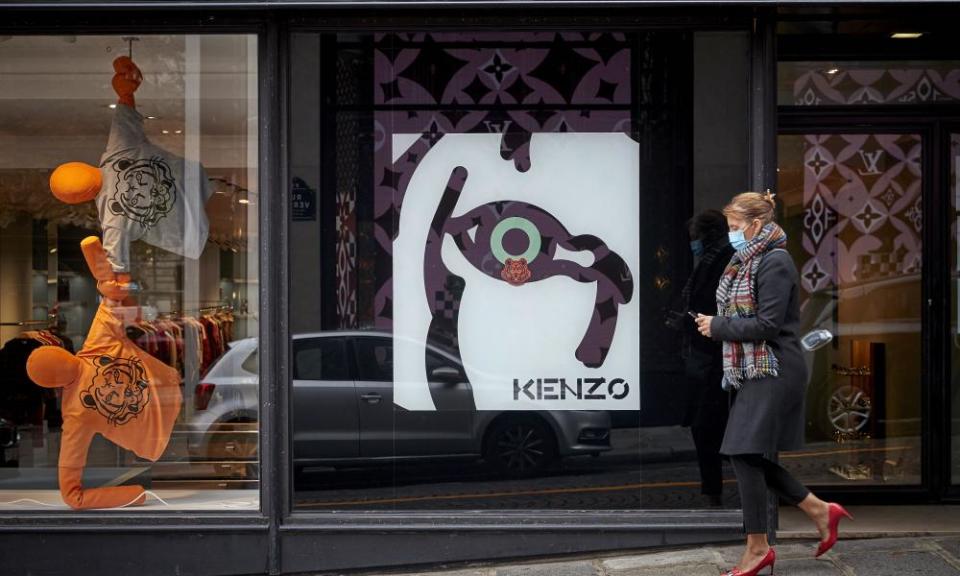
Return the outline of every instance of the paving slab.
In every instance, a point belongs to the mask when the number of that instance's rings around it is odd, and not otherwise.
[[[803,543],[790,541],[786,543],[779,543],[775,547],[778,560],[792,558],[801,559],[812,558],[816,548],[815,542]],[[717,549],[725,564],[734,565],[741,557],[743,550],[743,545],[736,545]]]
[[[777,546],[777,573],[787,576],[960,576],[960,536],[950,537],[843,539],[823,558],[813,559],[816,541],[782,541]],[[546,559],[540,562],[504,563],[498,565],[478,565],[456,569],[440,568],[436,571],[421,570],[415,573],[404,573],[400,570],[376,573],[381,575],[404,576],[717,576],[721,570],[732,567],[739,558],[743,545],[738,543],[731,545],[719,544],[647,553],[586,555],[561,561]]]
[[[678,565],[704,564],[719,565],[723,563],[723,557],[714,548],[697,548],[687,550],[655,553],[629,556],[606,559],[602,563],[604,570],[608,572],[620,572],[630,570],[639,570]]]
[[[812,559],[787,559],[781,560],[778,553],[778,559],[775,566],[776,574],[782,574],[786,576],[842,576],[844,572],[828,560]]]
[[[498,567],[495,572],[496,576],[596,576],[597,572],[592,561],[577,561],[579,562],[551,563],[529,565]]]
[[[666,567],[654,569],[638,570],[632,570],[621,572],[607,572],[608,576],[718,576],[719,572],[717,567],[713,565],[700,564],[702,565],[690,565]]]
[[[892,551],[930,551],[934,546],[933,541],[927,538],[861,538],[857,539],[841,537],[831,550],[829,554],[840,555],[848,553],[858,553]]]
[[[948,554],[959,561],[960,561],[960,537],[953,538],[936,539],[936,544]]]
[[[877,551],[870,553],[856,553],[840,555],[835,559],[838,563],[851,569],[856,576],[957,576],[960,572],[938,555],[928,552]]]

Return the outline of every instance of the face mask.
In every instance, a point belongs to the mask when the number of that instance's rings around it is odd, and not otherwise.
[[[704,247],[702,241],[698,239],[699,240],[694,240],[690,242],[690,248],[694,256],[698,257],[702,255],[704,251]]]
[[[731,245],[734,249],[738,251],[744,248],[748,243],[746,239],[742,230],[737,230],[735,231],[729,231],[728,234],[729,241]]]

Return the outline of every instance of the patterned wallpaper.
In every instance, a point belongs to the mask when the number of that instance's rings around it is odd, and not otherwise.
[[[801,271],[803,291],[809,293],[853,282],[920,272],[921,263],[922,206],[921,201],[921,138],[914,134],[825,134],[804,136],[803,169],[803,259]]]
[[[577,131],[631,133],[631,51],[625,35],[613,33],[424,33],[418,34],[379,34],[374,41],[374,132],[375,235],[379,246],[376,280],[375,325],[387,329],[392,325],[392,281],[389,272],[396,224],[407,185],[419,162],[446,133],[503,133],[502,158],[513,161],[517,170],[523,172],[530,168],[529,146],[531,133]],[[392,135],[404,133],[422,135],[393,161]]]
[[[831,105],[898,105],[960,100],[960,63],[929,63],[913,67],[907,62],[893,63],[886,65],[871,66],[860,63],[835,63],[785,62],[778,66],[782,84],[792,84],[792,100],[781,90],[780,105],[812,106]]]

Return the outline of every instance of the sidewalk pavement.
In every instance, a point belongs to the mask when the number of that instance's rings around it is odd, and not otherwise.
[[[776,574],[788,576],[960,576],[960,506],[864,506],[848,508],[857,520],[841,524],[841,539],[831,552],[815,560],[816,536],[793,511],[783,510],[777,550]],[[681,548],[597,554],[593,555],[465,565],[422,570],[368,571],[361,574],[369,576],[714,576],[735,565],[743,546],[722,544]]]

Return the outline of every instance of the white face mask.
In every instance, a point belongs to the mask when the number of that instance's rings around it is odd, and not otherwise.
[[[737,230],[728,232],[728,236],[730,244],[734,249],[738,251],[742,249],[746,246],[748,242],[745,237],[743,230]]]
[[[748,244],[749,240],[745,236],[745,230],[736,230],[734,231],[729,231],[728,234],[729,241],[731,245],[735,250],[740,251]],[[754,222],[758,222],[755,219],[747,228],[752,227]],[[753,237],[757,237],[755,233]],[[759,235],[759,229],[757,233]]]

